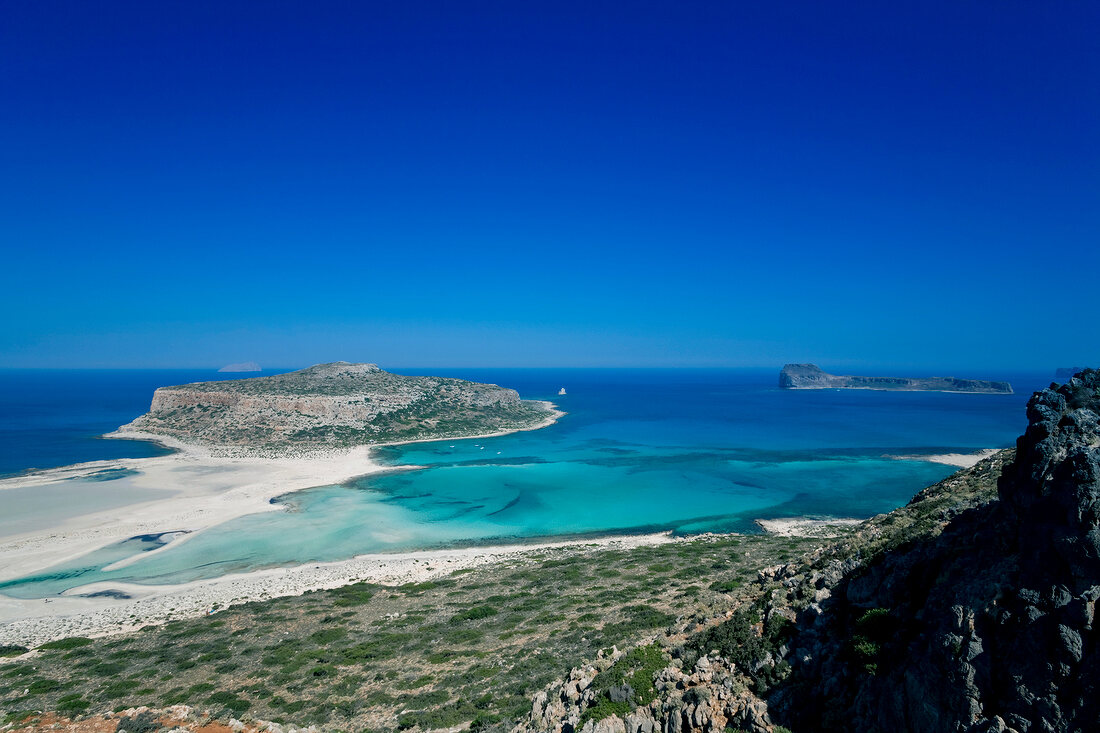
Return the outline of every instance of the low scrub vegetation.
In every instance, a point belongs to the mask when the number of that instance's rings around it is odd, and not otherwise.
[[[95,714],[141,706],[160,708],[184,702],[224,720],[245,716],[300,726],[317,725],[327,729],[384,731],[437,729],[467,725],[474,731],[508,729],[528,712],[533,694],[611,646],[637,647],[598,677],[599,703],[588,715],[593,719],[653,700],[653,674],[667,662],[668,632],[682,633],[700,617],[729,607],[742,587],[753,586],[757,568],[792,550],[789,538],[750,537],[713,538],[628,550],[577,547],[545,552],[499,566],[468,570],[427,582],[397,586],[355,584],[337,589],[231,607],[210,615],[103,639],[69,638],[42,645],[32,664],[14,659],[0,665],[0,710],[52,710],[69,715]],[[741,632],[756,618],[737,616],[738,622],[713,632],[697,645],[731,648],[743,639],[748,645],[746,664],[757,656],[759,644]],[[11,648],[5,655],[24,654],[23,648]]]

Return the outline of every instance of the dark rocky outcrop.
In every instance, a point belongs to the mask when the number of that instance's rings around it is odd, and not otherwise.
[[[1089,370],[1065,384],[1035,394],[1028,405],[1028,428],[1018,441],[1015,459],[1004,467],[997,482],[998,500],[961,513],[935,537],[922,537],[881,555],[839,579],[823,609],[801,613],[790,657],[794,674],[772,694],[771,713],[797,730],[1018,731],[1094,731],[1100,721],[1100,637],[1094,627],[1100,585],[1100,373]]]
[[[828,374],[814,364],[786,364],[780,372],[779,387],[785,389],[866,389],[900,391],[937,391],[994,394],[1012,394],[1012,387],[1008,382],[942,377],[917,378],[853,376]]]

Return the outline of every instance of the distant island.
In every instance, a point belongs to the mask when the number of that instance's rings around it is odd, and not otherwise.
[[[256,372],[262,371],[260,365],[253,361],[248,362],[238,363],[232,363],[224,366],[217,370],[220,373],[233,373]]]
[[[537,428],[553,422],[558,413],[549,402],[522,400],[515,390],[458,379],[391,374],[372,364],[336,362],[278,375],[164,387],[155,391],[149,412],[119,429],[118,436],[136,433],[170,437],[192,445],[269,449],[288,448],[344,448],[359,445],[477,436]]]
[[[1013,390],[1009,382],[968,379],[948,377],[912,378],[833,375],[825,372],[815,364],[787,364],[782,369],[779,378],[779,387],[785,389],[866,389],[900,391],[931,391],[988,394],[1012,394]]]

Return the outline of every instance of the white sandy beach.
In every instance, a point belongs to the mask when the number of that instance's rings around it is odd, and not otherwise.
[[[0,480],[0,498],[5,490],[57,486],[63,482],[119,469],[133,472],[123,479],[152,498],[120,507],[68,517],[49,527],[0,537],[0,581],[25,576],[134,536],[179,532],[177,538],[160,549],[141,554],[145,556],[177,546],[206,529],[245,515],[282,509],[272,498],[303,489],[342,483],[361,476],[388,470],[409,470],[416,466],[385,467],[370,458],[372,446],[261,456],[253,452],[203,448],[162,436],[130,431],[105,436],[151,440],[179,451],[170,455],[151,458],[96,461]],[[140,618],[142,624],[206,612],[214,602],[223,605],[257,598],[300,593],[310,589],[334,587],[362,578],[385,582],[406,582],[463,567],[455,562],[477,563],[500,559],[500,553],[530,551],[530,545],[507,548],[471,548],[444,552],[431,569],[421,563],[436,555],[417,553],[365,557],[323,565],[313,564],[220,578],[214,581],[168,586],[111,584],[109,589],[129,593],[134,599],[88,598],[15,599],[0,595],[0,639],[27,645],[78,633],[105,633],[118,630],[120,619]],[[530,430],[548,426],[564,414],[549,404],[553,415]],[[516,431],[503,431],[460,439],[484,439]],[[80,594],[105,589],[84,585]]]
[[[132,594],[132,599],[69,597],[23,600],[0,596],[0,644],[15,644],[31,647],[56,639],[72,636],[101,636],[129,631],[147,625],[206,614],[216,605],[219,609],[244,602],[301,594],[307,591],[333,588],[361,581],[392,585],[429,580],[459,570],[495,563],[517,562],[534,553],[563,548],[583,546],[595,549],[640,547],[677,541],[667,533],[571,540],[530,544],[486,546],[367,555],[341,561],[271,569],[170,586],[153,586],[117,583],[82,586],[82,594],[108,588]]]
[[[117,432],[104,437],[150,440],[179,451],[168,456],[91,462],[0,480],[0,490],[44,486],[109,470],[135,471],[127,480],[136,487],[164,495],[142,502],[68,518],[50,528],[0,537],[0,581],[23,576],[133,536],[169,532],[184,533],[163,549],[174,546],[211,527],[245,515],[281,509],[270,501],[278,496],[308,488],[337,484],[384,470],[409,470],[416,466],[386,467],[371,459],[371,448],[405,443],[387,443],[342,450],[314,450],[266,455],[242,449],[213,449],[184,443],[173,438],[134,431]],[[565,414],[547,401],[552,414],[528,431],[549,426]],[[502,431],[453,440],[485,439],[518,431]]]
[[[66,519],[50,529],[0,537],[0,580],[23,576],[79,556],[109,544],[140,535],[181,532],[163,551],[213,526],[247,514],[280,509],[271,499],[296,490],[339,483],[381,471],[416,467],[384,467],[371,458],[369,445],[341,451],[314,451],[295,455],[259,456],[245,452],[212,451],[155,435],[129,433],[115,436],[154,440],[180,451],[164,457],[91,462],[0,481],[0,496],[5,489],[55,484],[106,470],[127,469],[134,472],[124,480],[164,497]],[[16,599],[0,595],[0,643],[31,646],[72,635],[96,636],[205,613],[215,607],[336,587],[358,581],[391,584],[418,582],[462,569],[493,563],[517,561],[534,552],[585,545],[594,547],[633,547],[675,541],[666,533],[658,534],[364,555],[346,560],[263,570],[176,585],[156,586],[116,582],[84,585],[64,596],[45,599]],[[830,537],[862,520],[797,518],[756,522],[771,534]],[[997,451],[989,450],[974,454],[890,456],[899,459],[932,461],[960,467],[969,466]],[[130,598],[86,595],[104,591],[125,594]],[[564,413],[556,410],[540,427],[548,426]]]
[[[0,538],[0,581],[26,575],[129,537],[173,531],[195,533],[246,514],[279,509],[269,501],[279,495],[311,487],[334,484],[384,469],[371,459],[368,447],[339,452],[318,453],[297,457],[268,458],[215,456],[204,450],[157,437],[158,441],[181,450],[177,453],[162,457],[93,462],[0,481],[0,490],[46,485],[108,469],[129,469],[137,472],[126,479],[137,486],[165,494],[163,498],[69,518],[49,529]]]
[[[1002,449],[983,449],[976,452],[963,454],[959,453],[923,455],[892,455],[886,457],[898,460],[916,460],[942,464],[962,468],[968,468],[972,467],[981,461],[999,452]]]
[[[757,519],[753,521],[766,532],[777,536],[794,537],[815,537],[826,538],[838,536],[845,530],[863,523],[865,520],[853,518],[783,518],[781,519]]]

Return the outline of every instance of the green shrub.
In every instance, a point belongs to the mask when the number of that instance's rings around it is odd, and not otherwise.
[[[29,684],[28,689],[30,695],[41,694],[55,691],[63,687],[59,681],[51,679],[36,679]]]
[[[28,664],[13,664],[0,667],[0,675],[7,677],[27,676],[35,673],[37,669],[33,666]]]
[[[311,640],[319,644],[328,644],[341,639],[347,636],[347,630],[340,627],[332,627],[330,628],[322,629],[315,632],[310,635]]]
[[[322,664],[314,667],[310,670],[309,675],[314,678],[327,677],[333,676],[337,674],[336,668],[330,664]]]
[[[464,644],[478,642],[484,637],[484,633],[476,629],[470,628],[462,628],[446,632],[443,636],[443,640],[451,644]]]
[[[879,641],[886,641],[892,634],[894,625],[889,615],[889,609],[881,608],[872,608],[863,613],[856,623],[856,631],[865,637]]]
[[[601,697],[591,706],[585,710],[581,717],[578,727],[582,727],[589,720],[600,720],[615,715],[622,717],[630,713],[633,708],[630,703],[625,701],[613,702],[608,697]]]
[[[454,616],[450,619],[450,623],[459,623],[463,621],[484,619],[498,614],[498,609],[492,606],[486,605],[474,606]]]
[[[82,713],[91,706],[91,702],[83,699],[80,694],[65,696],[59,699],[56,705],[56,711],[62,714],[71,715]]]
[[[597,675],[592,684],[596,695],[596,702],[585,710],[577,728],[581,727],[589,720],[600,720],[611,715],[623,716],[637,706],[644,706],[656,699],[657,693],[654,683],[655,674],[667,664],[667,657],[659,646],[652,644],[635,648],[624,655],[609,668]],[[632,692],[627,700],[612,700],[612,690],[617,690],[621,693],[628,690]]]
[[[727,579],[725,580],[719,580],[712,583],[709,585],[710,590],[721,593],[730,593],[743,585],[739,579]]]
[[[133,689],[137,686],[136,682],[128,680],[120,680],[111,683],[103,688],[99,693],[103,698],[114,699],[129,695]]]
[[[181,688],[175,688],[164,693],[159,702],[161,706],[170,706],[186,702],[190,698],[190,694],[185,690]]]
[[[873,675],[877,673],[883,645],[888,642],[894,633],[895,625],[894,621],[889,615],[889,610],[882,608],[872,608],[863,613],[855,623],[855,632],[851,639],[851,653],[855,663],[859,666],[868,674]]]
[[[116,727],[116,733],[123,731],[127,731],[127,733],[155,733],[161,726],[155,715],[149,711],[143,711],[130,718],[124,718],[119,721]]]
[[[25,647],[17,645],[0,645],[0,658],[20,656],[30,650]]]
[[[763,634],[764,640],[769,648],[773,650],[784,644],[792,638],[796,629],[795,623],[789,619],[779,614],[772,614],[765,622],[763,626]]]
[[[222,691],[214,694],[207,698],[207,703],[217,705],[223,706],[234,713],[241,713],[246,711],[251,707],[251,703],[247,700],[237,697],[234,693],[226,691]]]
[[[735,611],[731,618],[717,625],[704,630],[689,639],[687,646],[704,656],[715,649],[723,656],[731,660],[744,672],[749,672],[757,661],[764,655],[764,645],[761,637],[756,634],[755,626],[759,621],[759,615],[752,611],[743,607]]]
[[[84,637],[69,637],[41,644],[38,648],[41,650],[67,650],[89,645],[93,643],[92,639]]]
[[[118,662],[101,662],[91,666],[88,671],[95,676],[104,678],[113,677],[126,670],[126,665]]]
[[[606,644],[616,643],[633,638],[640,632],[671,625],[676,617],[648,606],[640,605],[634,605],[622,609],[626,619],[622,621],[605,625],[602,630]]]

